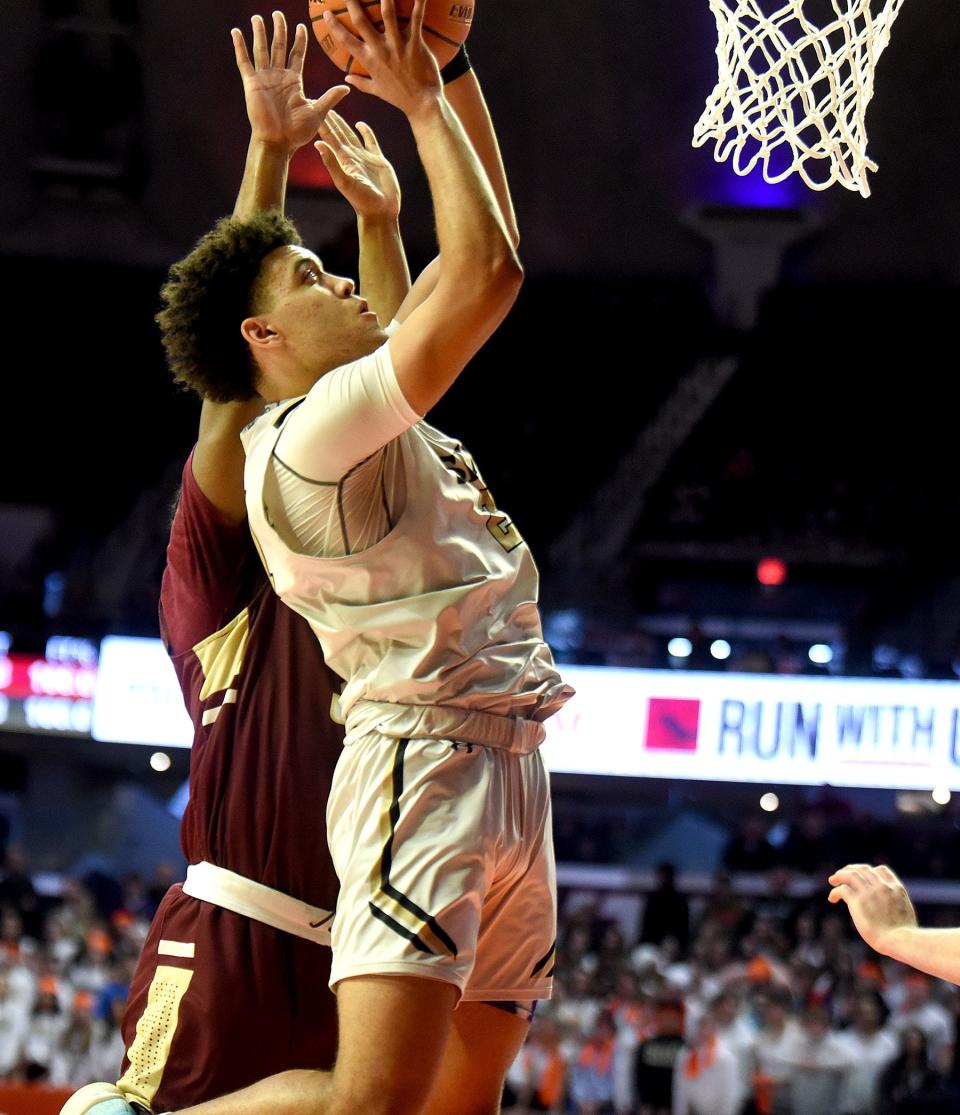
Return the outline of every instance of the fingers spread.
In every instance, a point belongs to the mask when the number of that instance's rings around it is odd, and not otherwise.
[[[383,32],[391,51],[398,52],[402,47],[402,38],[399,27],[399,23],[396,11],[395,0],[381,0],[381,14],[383,21]]]
[[[265,25],[261,16],[255,15],[251,20],[253,35],[253,59],[257,69],[265,68],[269,63],[269,55]]]
[[[340,48],[345,49],[355,56],[359,56],[364,49],[364,41],[352,33],[328,9],[323,12],[323,20],[328,31],[335,42]]]
[[[308,38],[306,26],[302,23],[297,23],[293,45],[288,62],[288,68],[295,71],[302,76],[303,72],[305,56],[307,49]]]
[[[242,77],[246,78],[254,73],[254,67],[250,59],[246,43],[242,33],[238,27],[231,30],[231,38],[234,46],[236,62]]]
[[[369,42],[371,38],[378,35],[377,30],[370,21],[360,0],[346,0],[346,6],[356,33],[363,41]]]
[[[426,0],[414,0],[408,31],[408,36],[410,39],[417,40],[422,36],[422,29],[424,18]]]
[[[287,27],[285,17],[281,11],[273,11],[273,39],[271,47],[270,63],[272,67],[283,68],[286,59],[287,47]]]

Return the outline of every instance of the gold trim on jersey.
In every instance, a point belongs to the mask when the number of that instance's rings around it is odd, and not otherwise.
[[[147,1006],[137,1023],[135,1038],[127,1052],[129,1066],[117,1086],[123,1092],[150,1107],[160,1086],[178,1023],[180,1005],[193,977],[193,970],[163,965],[158,965],[148,992]]]
[[[249,636],[249,609],[245,608],[226,625],[194,646],[193,650],[199,660],[204,676],[204,682],[199,695],[201,702],[216,693],[228,690],[242,669]]]

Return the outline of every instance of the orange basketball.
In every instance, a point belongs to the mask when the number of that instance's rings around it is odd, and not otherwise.
[[[452,60],[467,37],[471,28],[475,5],[472,1],[460,2],[453,0],[426,0],[423,29],[424,39],[441,67]],[[328,57],[343,71],[366,77],[366,72],[348,51],[337,46],[324,25],[323,12],[328,9],[353,33],[354,28],[343,0],[308,0],[309,15],[315,36]],[[379,0],[362,0],[362,6],[372,24],[381,32],[383,27]],[[399,24],[405,27],[413,6],[413,0],[395,0]]]

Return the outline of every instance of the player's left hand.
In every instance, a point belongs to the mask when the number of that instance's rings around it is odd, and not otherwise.
[[[916,928],[918,923],[913,905],[903,884],[892,870],[884,865],[876,867],[864,864],[850,864],[833,873],[828,880],[833,888],[827,899],[832,903],[845,902],[858,931],[866,943],[880,953],[887,953],[887,944],[892,934],[906,928]]]
[[[237,66],[243,81],[245,100],[253,138],[291,153],[315,137],[328,110],[340,102],[350,92],[347,85],[336,85],[316,100],[305,97],[303,86],[303,68],[307,45],[307,30],[304,24],[297,24],[293,45],[287,58],[287,25],[283,12],[275,11],[273,15],[273,39],[268,47],[266,27],[260,15],[252,17],[253,56],[252,61],[243,33],[236,27],[231,32]]]
[[[338,190],[351,204],[358,216],[367,218],[396,220],[400,213],[401,195],[399,183],[393,167],[383,154],[373,130],[365,123],[358,123],[356,131],[335,111],[329,110],[319,130],[322,139],[315,144]]]

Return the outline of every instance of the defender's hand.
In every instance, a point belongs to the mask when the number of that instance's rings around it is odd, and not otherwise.
[[[878,952],[886,953],[891,935],[899,930],[917,927],[917,917],[908,893],[899,879],[889,867],[855,864],[845,866],[831,875],[828,880],[833,887],[827,899],[832,903],[846,902],[855,925],[865,942]]]
[[[311,140],[316,134],[328,110],[341,101],[350,92],[346,85],[334,86],[316,101],[306,98],[303,88],[303,67],[307,44],[306,25],[297,24],[293,45],[287,58],[287,26],[284,14],[276,10],[273,14],[273,40],[268,48],[265,23],[259,15],[252,17],[253,58],[252,62],[243,33],[236,27],[231,32],[237,65],[243,81],[245,100],[253,138],[268,145],[282,148],[291,153]]]
[[[336,111],[329,110],[319,130],[322,140],[315,145],[337,188],[352,206],[359,218],[396,220],[400,212],[401,194],[398,180],[392,166],[383,155],[373,130],[365,123],[358,123],[356,132]]]
[[[415,0],[407,28],[400,29],[394,0],[381,0],[383,34],[378,32],[368,18],[359,0],[346,0],[347,9],[357,34],[351,34],[328,9],[323,16],[328,31],[338,45],[353,54],[370,76],[347,75],[348,83],[393,105],[409,117],[442,96],[442,85],[436,60],[425,43],[422,34],[425,0]]]

